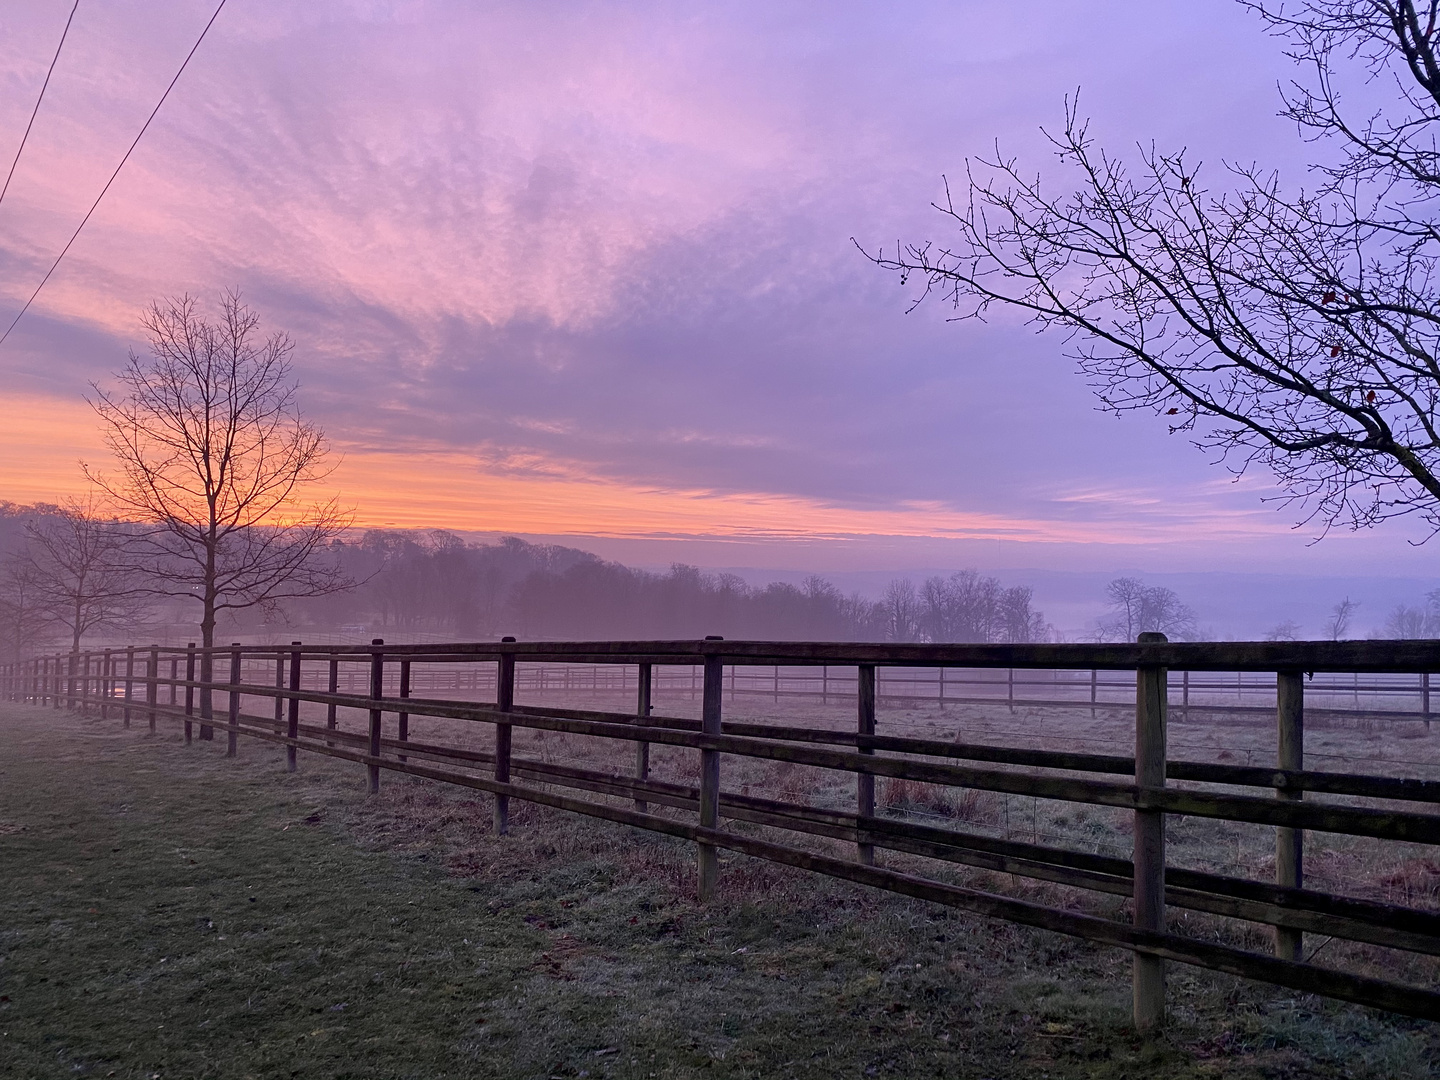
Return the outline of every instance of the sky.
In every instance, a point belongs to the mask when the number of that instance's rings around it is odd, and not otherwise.
[[[1251,15],[1232,2],[660,3],[230,1],[153,125],[66,260],[0,352],[0,500],[51,500],[84,489],[78,462],[106,464],[86,395],[144,346],[138,319],[151,300],[188,292],[211,306],[225,288],[239,289],[269,327],[291,334],[303,408],[328,434],[340,462],[329,483],[365,526],[430,527],[561,540],[627,561],[865,572],[926,567],[1428,576],[1436,549],[1403,524],[1316,540],[1260,472],[1237,480],[1154,417],[1102,415],[1060,340],[1001,312],[986,323],[956,323],[858,250],[946,235],[933,203],[972,160],[1000,149],[1042,172],[1052,167],[1042,136],[1074,93],[1106,146],[1186,148],[1204,162],[1261,161],[1301,184],[1307,152],[1275,112],[1289,63]],[[214,9],[211,0],[83,0],[0,214],[0,317],[7,326],[101,187]],[[0,157],[9,165],[70,8],[70,0],[11,0],[0,9]]]

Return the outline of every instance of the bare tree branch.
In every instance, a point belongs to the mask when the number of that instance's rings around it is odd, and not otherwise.
[[[1285,91],[1284,112],[1310,140],[1323,140],[1340,152],[1315,164],[1316,190],[1286,194],[1277,177],[1254,166],[1225,166],[1213,191],[1183,150],[1167,153],[1142,145],[1130,163],[1096,146],[1078,112],[1078,97],[1066,100],[1064,129],[1050,138],[1062,174],[1072,182],[1057,192],[1002,153],[968,163],[964,194],[935,205],[955,235],[947,245],[926,242],[866,253],[879,265],[924,283],[916,304],[936,295],[952,304],[958,319],[983,318],[994,304],[1025,312],[1038,330],[1059,330],[1106,410],[1152,412],[1242,473],[1251,463],[1266,466],[1306,521],[1362,527],[1411,513],[1440,529],[1440,436],[1435,417],[1440,375],[1440,229],[1433,210],[1440,195],[1440,70],[1433,32],[1440,4],[1383,0],[1313,0],[1293,7],[1247,2],[1312,78]],[[1395,85],[1393,107],[1352,123],[1338,89],[1346,70]]]

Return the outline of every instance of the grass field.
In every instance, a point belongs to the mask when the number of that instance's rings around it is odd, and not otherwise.
[[[1142,1041],[1128,1029],[1128,955],[738,858],[724,863],[721,901],[701,909],[690,898],[693,853],[684,845],[633,830],[517,805],[511,837],[490,833],[488,805],[468,792],[386,776],[382,795],[366,797],[359,767],[303,756],[300,774],[285,774],[282,751],[246,742],[237,761],[223,759],[223,742],[185,747],[173,729],[153,737],[90,717],[0,705],[0,1074],[9,1077],[872,1077],[1428,1077],[1440,1060],[1436,1028],[1183,968],[1171,969],[1172,1022],[1160,1038]]]

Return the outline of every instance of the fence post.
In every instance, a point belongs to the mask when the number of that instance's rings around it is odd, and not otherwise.
[[[1092,718],[1095,716],[1098,696],[1098,669],[1091,669],[1090,676],[1090,711]]]
[[[172,654],[170,658],[169,697],[168,704],[173,708],[177,702],[177,691],[178,671],[179,657]]]
[[[128,729],[131,724],[131,703],[133,699],[133,683],[135,651],[132,645],[126,651],[125,689],[124,696],[125,705],[123,711],[124,727]]]
[[[186,745],[192,744],[194,705],[195,656],[196,643],[190,641],[187,645],[186,666],[185,708],[184,737]]]
[[[238,689],[233,689],[229,691],[228,708],[227,739],[227,758],[237,757],[237,751],[241,694]],[[242,654],[238,643],[232,643],[230,680],[231,686],[237,688],[241,684],[242,666]]]
[[[650,663],[638,664],[636,713],[638,724],[644,725],[650,716],[652,708],[652,675],[653,669]],[[635,745],[635,775],[637,780],[643,781],[648,779],[650,743],[638,741]],[[641,797],[634,800],[635,810],[640,813],[648,813],[648,802]]]
[[[156,729],[158,694],[159,656],[158,646],[152,645],[146,663],[146,697],[149,732],[154,733]]]
[[[398,696],[402,699],[410,697],[411,670],[411,659],[404,658],[400,661],[399,684]],[[409,712],[402,711],[398,713],[398,740],[403,743],[408,740],[408,732]],[[403,762],[409,760],[403,753],[399,755],[399,760]]]
[[[1425,725],[1426,731],[1430,730],[1431,709],[1430,704],[1430,672],[1423,672],[1421,676],[1422,704],[1422,714]]]
[[[501,712],[509,712],[513,708],[515,680],[515,656],[513,652],[503,652],[498,663],[497,676],[496,709]],[[495,758],[494,779],[499,783],[509,783],[511,769],[512,725],[498,722],[495,727]],[[497,794],[495,799],[493,825],[497,835],[505,835],[508,831],[508,795]],[[502,637],[502,643],[515,643],[515,637]]]
[[[339,658],[332,655],[329,661],[327,692],[332,695],[338,694],[339,682]],[[337,705],[333,701],[327,705],[326,722],[327,730],[335,730],[337,726]],[[326,745],[331,746],[335,745],[333,741],[326,739]]]
[[[876,667],[872,664],[862,664],[857,667],[857,696],[858,708],[857,733],[862,737],[875,735],[876,726],[876,700],[875,683]],[[857,811],[861,828],[865,828],[866,818],[873,818],[875,811],[875,778],[873,774],[857,773]],[[874,844],[859,842],[857,846],[858,858],[863,865],[875,865]],[[860,754],[873,755],[873,748],[865,745],[862,740],[858,748]]]
[[[58,653],[54,658],[51,671],[51,687],[52,691],[51,698],[51,704],[54,709],[60,709],[62,705],[63,691],[61,668],[61,657]]]
[[[1303,677],[1301,672],[1277,672],[1277,768],[1286,771],[1299,771],[1303,769]],[[1277,826],[1275,877],[1276,885],[1299,888],[1303,881],[1302,862],[1305,830]],[[1302,956],[1302,932],[1293,928],[1275,927],[1275,956],[1288,960],[1300,960]],[[1303,799],[1303,790],[1287,788],[1276,790],[1276,797],[1290,802]]]
[[[91,654],[87,651],[81,655],[81,667],[78,679],[78,695],[77,702],[80,713],[84,714],[90,712],[90,699],[89,690]]]
[[[287,726],[286,733],[289,740],[298,739],[299,707],[300,703],[298,693],[300,689],[302,654],[301,641],[293,641],[290,654],[289,677],[289,687],[291,694],[288,700]],[[287,744],[287,772],[297,771],[297,747],[292,741]]]
[[[198,691],[198,701],[200,721],[198,738],[202,741],[211,741],[214,737],[214,727],[210,722],[214,717],[214,691],[212,685],[215,680],[215,654],[212,650],[213,640],[209,642],[202,642],[202,648],[199,654],[199,673],[198,680],[201,685]]]
[[[722,656],[716,652],[704,656],[704,672],[701,731],[704,736],[721,734],[722,718],[724,665]],[[720,756],[717,750],[701,749],[699,824],[701,828],[718,829],[719,819]],[[718,877],[718,851],[716,846],[702,842],[699,846],[697,895],[700,902],[708,902],[713,898]],[[722,641],[721,637],[707,637],[706,641]]]
[[[277,692],[274,698],[274,728],[277,733],[281,731],[284,723],[284,705],[285,699],[283,692],[285,685],[285,662],[286,654],[282,652],[277,652],[275,658],[275,688]]]
[[[1165,930],[1165,819],[1163,811],[1139,809],[1134,812],[1133,851],[1134,926],[1141,929]],[[1164,787],[1166,766],[1167,673],[1164,667],[1145,665],[1136,670],[1136,724],[1135,783],[1140,789]],[[1162,1023],[1165,1013],[1164,962],[1160,957],[1137,951],[1134,956],[1133,981],[1133,1015],[1137,1029],[1150,1029]],[[1149,632],[1138,635],[1139,644],[1156,644],[1168,641],[1164,634]]]
[[[370,696],[374,701],[383,698],[384,664],[383,639],[375,638],[371,643],[374,648],[371,655]],[[369,757],[379,759],[381,751],[382,723],[383,714],[380,708],[372,708],[369,712]],[[368,784],[370,793],[378,793],[380,785],[380,767],[378,763],[373,762],[368,765]]]

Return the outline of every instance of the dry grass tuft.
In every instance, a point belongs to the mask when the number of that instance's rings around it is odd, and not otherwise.
[[[939,816],[976,824],[997,824],[1000,820],[1003,801],[996,793],[967,788],[953,788],[900,778],[886,778],[881,785],[879,802],[883,808],[893,813],[916,813]]]

